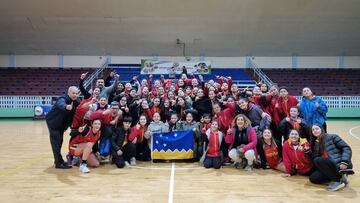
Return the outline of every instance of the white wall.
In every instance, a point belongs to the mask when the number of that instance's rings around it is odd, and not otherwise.
[[[291,68],[292,66],[292,58],[290,57],[253,57],[253,60],[252,60],[258,67],[263,68]]]
[[[15,55],[15,61],[16,67],[60,67],[60,57],[56,55]],[[334,57],[297,57],[297,68],[339,68],[339,57]],[[63,56],[63,67],[100,67],[106,60],[106,56]],[[212,67],[217,68],[246,68],[246,57],[205,57],[204,60],[212,62]],[[253,57],[253,62],[262,68],[292,68],[292,57]],[[124,64],[139,64],[141,59],[150,59],[153,57],[125,56],[111,56],[111,63]],[[344,58],[344,68],[360,68],[360,56],[349,56]],[[9,55],[0,55],[0,67],[10,67]],[[184,57],[166,57],[159,56],[157,60],[165,60],[184,61]],[[192,57],[192,60],[198,61],[200,57]]]
[[[106,62],[106,57],[98,56],[64,56],[64,67],[99,67]]]
[[[349,57],[345,57],[345,67],[349,67],[349,68],[353,67],[356,68],[360,68],[360,57],[358,56],[353,56]]]
[[[0,55],[0,67],[9,67],[9,56],[7,55]]]
[[[15,61],[16,67],[39,67],[40,64],[41,66],[42,67],[59,67],[58,56],[54,55],[18,55],[20,56],[15,56]]]
[[[298,57],[298,67],[311,68],[315,68],[338,67],[338,57]],[[358,67],[360,68],[360,63]]]

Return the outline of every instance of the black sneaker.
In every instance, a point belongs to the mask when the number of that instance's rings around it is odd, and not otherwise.
[[[349,175],[353,175],[355,172],[354,173],[353,169],[347,168],[348,169],[340,170],[339,171],[339,172],[341,175],[345,174]]]
[[[255,160],[253,164],[253,168],[259,169],[262,168],[262,165],[260,161],[259,160]]]
[[[242,161],[234,162],[234,167],[238,169],[242,169],[246,167],[247,163],[248,162],[244,159],[240,160]]]
[[[270,169],[272,168],[267,164],[261,164],[261,168],[265,170]],[[255,166],[254,167],[255,169]]]
[[[63,163],[61,164],[56,164],[55,167],[57,169],[70,169],[73,167],[66,164],[68,163]]]

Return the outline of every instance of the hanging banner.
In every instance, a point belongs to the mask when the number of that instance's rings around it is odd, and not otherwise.
[[[197,62],[191,61],[180,62],[172,61],[157,61],[149,59],[142,59],[141,62],[141,74],[168,74],[170,75],[181,74],[186,71],[187,74],[210,74],[211,72],[211,63],[208,61]]]

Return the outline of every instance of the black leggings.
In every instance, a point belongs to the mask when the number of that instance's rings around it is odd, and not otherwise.
[[[316,170],[310,175],[309,179],[312,183],[317,184],[321,184],[326,182],[333,181],[339,182],[341,177],[341,176],[338,171],[336,164],[330,160],[331,159],[320,157],[318,157],[314,159],[314,164],[316,168]]]
[[[115,150],[112,150],[112,162],[115,163],[118,168],[123,168],[125,165],[125,161],[129,161],[132,157],[135,157],[136,153],[136,149],[135,145],[130,142],[127,143],[127,144],[123,146],[121,150],[122,150],[123,153],[120,157]]]
[[[140,143],[136,143],[136,159],[140,161],[150,161],[151,159],[151,153],[146,140],[144,140],[144,141]]]
[[[217,157],[209,157],[207,155],[204,161],[204,167],[207,168],[212,168],[212,167],[216,169],[220,169],[220,168],[222,164],[221,156]]]

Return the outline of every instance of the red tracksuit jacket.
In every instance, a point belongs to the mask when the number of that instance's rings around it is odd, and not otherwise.
[[[310,171],[313,166],[313,163],[306,157],[305,152],[304,150],[305,146],[310,147],[310,146],[306,139],[300,138],[299,147],[295,150],[291,143],[290,139],[284,142],[283,147],[283,161],[285,166],[286,172],[286,173],[291,174],[297,174],[295,173],[301,174],[305,174]]]

